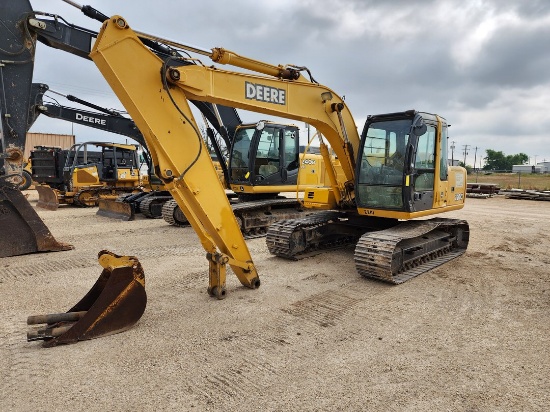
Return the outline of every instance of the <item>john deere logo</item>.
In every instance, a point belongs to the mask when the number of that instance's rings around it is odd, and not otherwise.
[[[76,120],[77,120],[94,124],[97,124],[105,126],[106,124],[106,119],[102,119],[90,116],[84,115],[80,113],[76,113]]]
[[[247,82],[245,82],[245,98],[251,100],[255,100],[268,103],[273,103],[282,105],[286,105],[286,91],[283,89],[274,88],[269,86]]]

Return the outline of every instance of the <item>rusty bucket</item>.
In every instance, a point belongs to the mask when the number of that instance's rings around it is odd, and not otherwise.
[[[4,235],[0,237],[0,258],[5,257],[29,254],[29,253],[72,250],[73,246],[63,243],[57,241],[50,232],[47,227],[30,204],[25,196],[16,188],[4,185],[0,185],[0,233]]]
[[[143,315],[147,302],[144,272],[137,258],[132,256],[120,256],[103,249],[98,256],[99,262],[104,269],[95,284],[85,296],[66,313],[30,316],[27,320],[28,325],[46,324],[38,329],[30,330],[27,335],[27,341],[44,340],[43,347],[51,347],[100,337],[121,332],[133,326]]]

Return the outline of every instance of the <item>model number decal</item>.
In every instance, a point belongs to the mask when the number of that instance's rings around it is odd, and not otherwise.
[[[316,160],[314,159],[304,159],[302,163],[305,165],[314,165],[316,162]]]
[[[255,100],[268,103],[273,103],[282,105],[286,105],[286,91],[283,89],[274,88],[269,86],[247,82],[245,82],[245,99]]]
[[[455,201],[459,201],[463,200],[463,193],[459,193],[455,194]]]

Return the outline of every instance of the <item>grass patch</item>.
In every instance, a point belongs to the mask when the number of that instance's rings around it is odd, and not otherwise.
[[[504,173],[490,173],[492,174],[476,173],[473,172],[468,175],[468,183],[487,183],[498,184],[501,189],[514,189],[533,190],[546,191],[550,190],[550,174]]]

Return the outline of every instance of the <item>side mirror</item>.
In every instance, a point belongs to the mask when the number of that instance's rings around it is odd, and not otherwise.
[[[427,127],[423,120],[421,116],[417,116],[412,125],[412,133],[417,136],[421,136],[426,133],[427,129]]]

